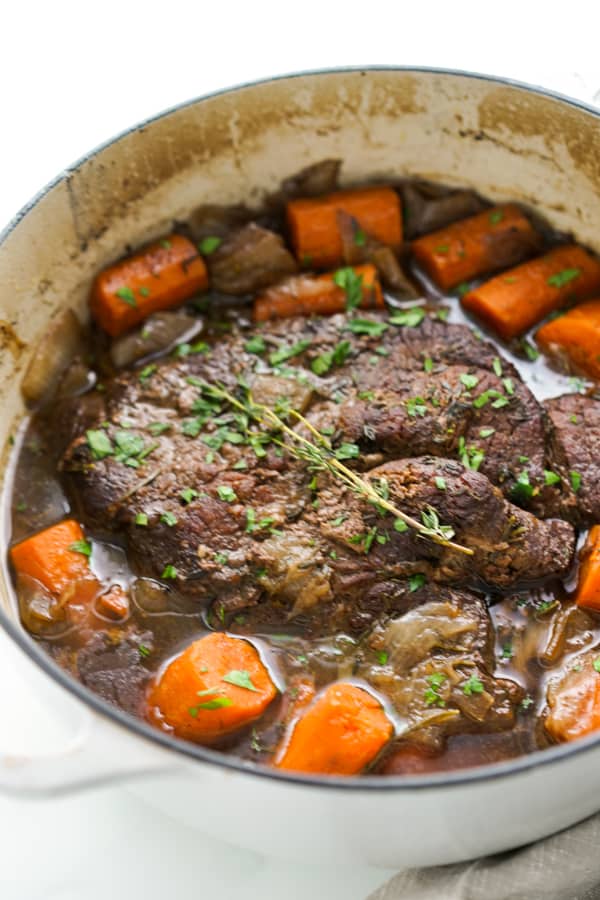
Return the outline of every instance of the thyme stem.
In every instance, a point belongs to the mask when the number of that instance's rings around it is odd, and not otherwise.
[[[474,551],[449,539],[454,533],[447,527],[439,525],[431,527],[405,513],[378,492],[371,482],[343,464],[333,453],[330,442],[297,410],[290,408],[289,413],[313,435],[316,442],[314,443],[292,428],[273,410],[269,406],[254,402],[248,387],[248,398],[246,403],[240,400],[221,385],[203,383],[200,389],[216,398],[224,400],[260,424],[270,426],[288,436],[293,442],[292,446],[282,441],[277,442],[298,458],[305,460],[316,469],[325,470],[342,481],[355,493],[377,506],[391,513],[423,537],[429,538],[438,544],[471,556]]]

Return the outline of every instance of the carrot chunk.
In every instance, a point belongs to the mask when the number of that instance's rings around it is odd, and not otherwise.
[[[197,249],[191,241],[181,235],[173,234],[167,238],[152,244],[145,249],[106,269],[97,276],[93,284],[90,303],[93,316],[101,327],[112,337],[116,337],[142,321],[151,313],[170,308],[179,304],[194,294],[206,290],[208,283],[206,266]]]
[[[569,671],[558,684],[550,684],[548,691],[549,710],[545,718],[544,725],[549,734],[557,741],[569,741],[586,735],[600,728],[600,674],[595,668],[597,660],[593,664],[590,658]]]
[[[556,248],[545,255],[505,272],[466,294],[462,299],[463,306],[481,319],[503,338],[509,340],[523,333],[547,315],[573,301],[584,299],[600,289],[600,263],[582,248],[574,244]]]
[[[590,530],[580,556],[581,561],[575,597],[577,606],[600,612],[600,525],[594,525]]]
[[[513,265],[532,253],[539,241],[537,233],[529,221],[515,204],[507,204],[492,208],[474,216],[458,221],[447,227],[421,237],[411,243],[411,251],[430,277],[443,289],[451,289],[460,283],[506,266]]]
[[[559,352],[567,356],[577,368],[593,378],[600,379],[600,299],[595,299],[581,304],[559,317],[542,326],[536,334],[536,339],[542,348],[549,354]]]
[[[89,558],[84,551],[87,547],[82,530],[76,520],[70,519],[59,523],[20,542],[11,548],[10,556],[17,575],[25,575],[34,578],[46,587],[53,595],[58,596],[70,585],[80,579],[90,579]]]
[[[365,690],[351,683],[338,682],[329,686],[297,721],[275,764],[278,768],[302,772],[343,775],[359,774],[376,756],[393,735],[393,727],[377,699]]]
[[[275,318],[284,318],[299,315],[331,315],[344,311],[349,305],[354,280],[357,291],[358,306],[363,309],[383,309],[385,305],[377,272],[373,265],[367,264],[360,266],[348,267],[319,276],[302,275],[294,276],[268,289],[254,301],[254,320],[259,321]]]
[[[399,195],[390,187],[368,187],[361,189],[342,191],[316,198],[291,200],[286,206],[287,220],[292,245],[297,258],[301,264],[316,268],[328,268],[339,264],[343,258],[343,247],[336,213],[342,211],[356,219],[361,229],[381,242],[398,250],[402,242],[402,216]]]
[[[148,700],[150,719],[160,727],[181,737],[201,743],[209,744],[249,724],[259,718],[277,694],[277,690],[256,649],[246,640],[221,633],[213,633],[195,641],[170,663],[151,688]]]

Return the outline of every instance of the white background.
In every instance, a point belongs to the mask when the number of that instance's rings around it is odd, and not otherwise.
[[[599,14],[597,2],[522,2],[480,3],[452,0],[408,3],[398,0],[274,3],[251,0],[242,3],[220,0],[77,3],[0,1],[0,229],[39,188],[86,151],[136,122],[178,102],[243,81],[290,71],[344,65],[393,64],[452,67],[508,76],[553,88],[588,101],[600,98]],[[0,899],[8,900],[116,900],[200,897],[204,900],[301,900],[361,900],[390,873],[379,871],[286,865],[217,843],[163,817],[118,787],[75,798],[38,802],[0,797]],[[0,748],[14,750],[45,747],[62,739],[34,689],[13,672],[17,650],[0,634]]]

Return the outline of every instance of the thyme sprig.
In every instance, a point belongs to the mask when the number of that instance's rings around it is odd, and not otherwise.
[[[270,440],[285,449],[295,457],[308,463],[309,468],[314,471],[325,471],[344,484],[354,493],[376,506],[379,510],[391,513],[423,537],[428,538],[438,544],[469,555],[473,554],[472,550],[451,540],[455,533],[451,526],[441,524],[437,512],[429,505],[421,514],[421,521],[403,512],[385,496],[387,492],[343,464],[335,455],[329,440],[323,435],[299,412],[292,408],[286,409],[286,416],[290,416],[305,427],[314,440],[310,440],[290,426],[271,408],[253,400],[249,387],[242,381],[241,386],[245,393],[244,399],[239,399],[221,384],[195,381],[196,386],[206,395],[214,399],[224,400],[267,430],[287,436],[289,442],[270,434]],[[257,436],[264,439],[264,433]]]

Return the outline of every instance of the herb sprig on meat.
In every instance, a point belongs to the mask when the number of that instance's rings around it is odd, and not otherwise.
[[[231,406],[243,412],[251,420],[262,426],[271,434],[270,440],[283,448],[297,458],[306,461],[312,471],[325,471],[345,484],[352,491],[383,511],[390,513],[421,536],[430,539],[436,543],[469,555],[473,553],[471,549],[452,541],[455,532],[450,526],[441,524],[435,511],[428,509],[423,511],[420,521],[402,511],[385,496],[377,486],[343,464],[327,438],[315,429],[302,414],[292,408],[286,410],[287,415],[292,417],[309,431],[313,440],[308,439],[291,427],[270,407],[255,402],[248,387],[244,384],[240,384],[241,397],[232,395],[223,385],[197,381],[197,385],[206,397],[228,402]],[[260,436],[262,440],[269,436],[262,432]],[[290,439],[284,442],[283,436]]]

